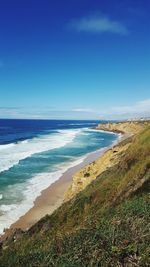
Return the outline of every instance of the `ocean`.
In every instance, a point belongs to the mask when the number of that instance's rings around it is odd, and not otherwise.
[[[116,142],[118,138],[117,134],[93,130],[93,128],[100,122],[96,121],[46,120],[9,120],[1,119],[0,122],[0,233],[2,233],[4,228],[8,228],[13,223],[21,216],[25,214],[33,205],[34,201],[41,192],[43,190],[60,178],[63,173],[69,168],[81,163],[88,154],[101,149],[102,150]]]

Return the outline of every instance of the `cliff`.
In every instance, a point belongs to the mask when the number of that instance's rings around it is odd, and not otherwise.
[[[120,156],[123,152],[125,152],[130,145],[130,142],[126,142],[124,141],[105,152],[101,157],[92,163],[87,166],[83,168],[74,175],[72,184],[68,190],[65,195],[65,201],[67,201],[73,197],[82,190],[102,173],[119,162]],[[130,122],[127,121],[123,122],[113,123],[99,124],[95,129],[100,130],[113,132],[120,133],[124,134],[124,139],[128,138],[130,136],[138,133],[146,128],[150,123],[147,121],[132,121]]]
[[[130,145],[132,143],[123,141],[122,143],[113,147],[107,151],[99,158],[90,164],[84,167],[76,173],[73,177],[73,181],[70,187],[65,194],[65,198],[64,201],[67,201],[74,197],[75,195],[81,191],[89,184],[94,180],[102,173],[119,162],[120,156],[123,152],[125,152]]]
[[[96,129],[101,130],[113,132],[120,133],[132,134],[136,134],[141,131],[149,125],[149,121],[127,121],[123,122],[109,123],[103,124],[99,124],[96,128]]]
[[[149,260],[150,250],[149,246],[150,238],[150,228],[149,224],[150,210],[150,200],[149,196],[150,192],[150,125],[147,128],[124,141],[120,145],[124,149],[118,153],[119,156],[114,165],[107,166],[105,170],[98,174],[97,178],[88,185],[80,192],[70,200],[66,202],[51,215],[47,215],[26,232],[9,238],[1,245],[0,258],[0,267],[32,267],[42,267],[79,267],[93,266],[108,267],[130,267],[135,266],[142,267],[146,267],[150,266],[150,258]]]

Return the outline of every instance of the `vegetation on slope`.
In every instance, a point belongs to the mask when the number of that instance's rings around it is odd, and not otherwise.
[[[119,122],[109,123],[99,124],[96,128],[100,130],[108,131],[119,132],[130,134],[136,134],[143,130],[145,128],[149,125],[149,120],[141,121],[132,121],[133,120],[129,121]]]
[[[73,175],[73,179],[72,183],[65,194],[65,201],[67,201],[74,197],[75,195],[87,187],[88,183],[89,184],[98,177],[98,176],[109,168],[112,167],[119,162],[120,158],[120,155],[127,150],[127,148],[132,144],[129,142],[121,142],[123,143],[114,146],[108,150],[100,157],[91,163],[86,166],[85,166]]]
[[[1,252],[0,263],[0,267],[17,267],[22,266],[35,267],[37,266],[46,267],[56,266],[60,267],[105,266],[115,267],[124,266],[128,267],[133,266],[150,266],[150,252],[149,248],[150,236],[150,227],[149,223],[150,207],[149,203],[150,197],[149,191],[150,187],[150,127],[128,141],[133,143],[127,150],[121,154],[119,163],[104,172],[84,190],[71,200],[64,204],[50,216],[44,217],[27,232],[22,235],[16,242],[6,241]]]

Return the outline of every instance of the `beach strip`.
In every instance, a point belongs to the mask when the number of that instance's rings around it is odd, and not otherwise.
[[[34,205],[26,214],[20,217],[15,223],[11,225],[10,230],[13,229],[19,228],[23,230],[27,230],[28,229],[39,220],[44,216],[48,214],[52,214],[64,201],[64,196],[67,191],[71,185],[72,183],[74,174],[82,168],[86,166],[102,156],[107,150],[108,150],[115,145],[113,143],[111,146],[104,148],[88,154],[81,163],[75,166],[70,168],[61,176],[59,180],[58,180],[52,184],[46,189],[42,191],[40,196],[35,199]],[[122,140],[119,137],[118,142]]]

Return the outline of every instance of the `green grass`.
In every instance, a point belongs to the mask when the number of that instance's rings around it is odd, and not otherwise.
[[[102,174],[83,191],[70,201],[64,204],[50,216],[47,215],[36,224],[27,232],[20,237],[16,242],[11,242],[5,243],[8,247],[1,251],[0,264],[1,267],[37,267],[35,266],[46,267],[56,266],[65,267],[100,266],[104,267],[135,266],[147,267],[150,266],[150,252],[149,248],[150,238],[150,227],[149,223],[150,211],[150,207],[149,203],[150,197],[149,191],[150,187],[150,128],[147,128],[144,132],[128,141],[132,142],[127,151],[121,155],[119,163]]]

